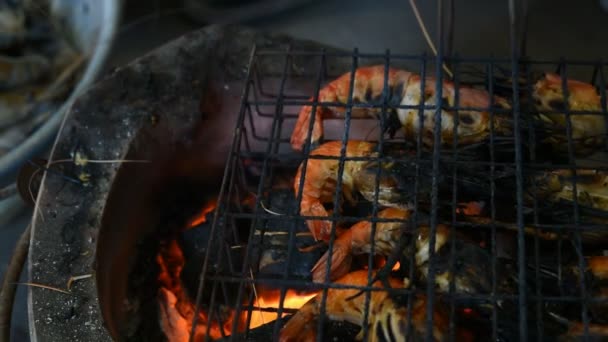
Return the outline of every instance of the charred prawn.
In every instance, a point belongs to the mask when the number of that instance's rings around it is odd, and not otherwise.
[[[415,199],[422,208],[430,206],[430,192],[432,184],[432,164],[427,160],[419,160],[399,143],[383,145],[383,158],[381,158],[376,143],[350,139],[346,144],[341,181],[343,190],[338,195],[340,206],[332,210],[341,210],[344,198],[347,204],[355,205],[361,198],[370,203],[376,202],[376,191],[378,205],[383,208],[389,207],[401,209],[412,209]],[[293,184],[294,191],[297,199],[302,181],[302,199],[300,205],[300,215],[316,217],[307,219],[307,225],[316,240],[329,241],[331,234],[331,221],[320,218],[330,216],[327,206],[332,205],[336,194],[342,145],[342,141],[331,141],[322,144],[311,152],[308,160],[301,163],[297,171]],[[490,186],[487,167],[483,165],[464,168],[460,170],[457,178],[453,178],[450,160],[446,158],[440,161],[439,183],[442,196],[449,196],[453,193],[452,180],[456,181],[460,200],[482,200],[488,197]],[[514,172],[509,166],[495,172],[495,179],[503,179],[507,182],[514,182]],[[338,226],[335,235],[339,235],[345,230]],[[450,203],[444,203],[448,208]],[[305,162],[306,170],[304,175]],[[504,195],[510,198],[509,194]]]
[[[388,74],[388,102],[393,106],[405,106],[392,111],[408,139],[414,140],[418,135],[420,122],[418,106],[424,105],[421,137],[424,144],[430,147],[433,143],[433,138],[435,107],[438,100],[435,91],[436,78],[428,77],[423,80],[420,75],[407,71],[389,67]],[[498,115],[491,118],[490,111],[500,109],[506,110],[511,108],[505,99],[496,96],[492,98],[489,93],[484,90],[463,86],[458,88],[451,82],[443,80],[443,98],[445,107],[462,107],[459,111],[458,138],[460,144],[469,144],[484,141],[488,136],[493,122],[495,132],[509,133],[511,129],[509,121]],[[342,75],[320,90],[318,102],[333,102],[346,103],[349,97],[351,77],[354,77],[353,102],[377,103],[381,104],[384,87],[385,69],[383,65],[359,67],[352,76],[350,72]],[[310,141],[314,146],[320,142],[323,136],[323,119],[343,116],[344,108],[317,106],[314,114],[311,106],[306,105],[301,109],[291,137],[291,145],[293,149],[300,151],[307,139],[310,122],[314,118]],[[441,113],[441,144],[452,144],[455,125],[455,111],[444,108]],[[352,117],[374,117],[380,113],[380,108],[352,108]],[[456,92],[458,92],[458,103],[456,103]],[[495,108],[491,109],[491,103]]]

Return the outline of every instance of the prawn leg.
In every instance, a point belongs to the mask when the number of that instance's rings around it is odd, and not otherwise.
[[[373,341],[394,340],[403,341],[408,340],[408,308],[395,300],[388,291],[372,291],[370,297],[368,321],[364,323],[364,312],[366,296],[356,296],[357,288],[332,288],[327,290],[325,313],[328,318],[337,321],[346,321],[369,329],[368,340]],[[314,341],[317,336],[315,323],[320,314],[321,295],[317,295],[303,306],[283,327],[280,332],[279,341]],[[427,327],[426,316],[427,301],[425,297],[421,295],[415,297],[411,307],[412,331],[416,339],[425,335]],[[432,335],[434,341],[443,341],[447,337],[449,321],[446,312],[438,305],[433,312],[433,327]],[[359,270],[345,275],[336,281],[337,284],[356,286],[368,286],[368,270]],[[393,277],[388,280],[390,288],[396,289],[409,287],[409,279],[401,280]],[[380,281],[372,282],[372,286],[377,287],[381,286]],[[363,339],[363,331],[357,335],[357,339]]]

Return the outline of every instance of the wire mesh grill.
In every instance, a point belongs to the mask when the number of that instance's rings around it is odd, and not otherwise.
[[[352,309],[335,309],[340,300],[330,289],[359,289],[364,299],[351,322],[360,326],[364,340],[384,334],[384,339],[413,338],[460,340],[468,333],[496,340],[543,340],[564,336],[599,334],[604,328],[602,318],[608,303],[603,296],[601,263],[608,215],[596,198],[605,198],[606,180],[608,161],[603,154],[607,146],[601,135],[592,152],[580,157],[580,139],[572,138],[578,115],[604,116],[602,123],[607,126],[604,62],[522,61],[457,57],[446,59],[454,74],[453,104],[441,84],[448,81],[435,57],[385,54],[342,53],[322,51],[296,51],[285,49],[253,49],[234,141],[212,227],[215,232],[203,267],[196,308],[209,314],[208,320],[221,320],[226,306],[247,318],[242,328],[236,319],[221,334],[238,340],[236,330],[248,335],[250,317],[258,311],[276,312],[278,317],[298,311],[283,307],[289,289],[317,290],[317,316],[309,325],[318,341],[326,340],[327,321],[352,318]],[[364,282],[357,284],[338,283],[329,279],[331,259],[339,237],[351,224],[370,221],[368,258],[360,267],[367,272]],[[305,107],[344,107],[343,119],[326,120],[324,140],[342,142],[332,155],[311,155],[317,146],[305,145],[301,153],[291,149],[290,139],[300,108]],[[308,231],[306,220],[323,219],[331,222],[331,230],[325,246],[330,256],[321,283],[294,271],[303,256],[301,239]],[[306,177],[317,176],[308,167],[313,160],[337,161],[337,168],[331,170],[335,188],[327,205],[334,208],[327,217],[304,215],[300,212]],[[380,65],[381,97],[362,99],[355,91],[355,78],[349,76],[345,103],[319,101],[320,90],[339,76],[367,65]],[[381,181],[385,172],[397,171],[409,183],[405,190],[411,216],[406,219],[379,218],[379,214],[387,205],[381,203]],[[405,105],[391,97],[397,91],[388,85],[389,68],[401,68],[420,74],[420,93],[435,92],[437,102]],[[555,103],[555,114],[564,117],[564,125],[548,125],[538,108],[533,96],[534,86],[544,72],[556,72],[565,98]],[[432,111],[433,144],[425,145],[423,133],[410,138],[387,133],[395,123],[397,110],[416,110],[422,123],[423,111]],[[350,211],[344,210],[343,193],[353,191],[349,166],[356,161],[367,163],[373,192]],[[476,143],[459,143],[458,125],[469,120],[460,114],[481,111],[489,112],[488,135]],[[596,86],[601,106],[593,110],[573,110],[568,99],[580,96],[566,81],[575,77]],[[379,267],[374,256],[381,247],[376,235],[380,222],[403,222],[399,237],[394,241],[385,265]],[[487,109],[460,105],[460,85],[486,90],[492,99]],[[277,309],[253,305],[261,286],[281,290]],[[280,269],[271,275],[259,271],[265,248],[284,256]],[[374,155],[347,157],[347,142],[357,139],[374,142]],[[452,140],[440,145],[442,112],[450,112],[454,120]],[[231,257],[234,248],[243,250],[245,263],[225,268],[209,261]],[[399,279],[408,278],[409,285],[387,288],[386,280],[396,261],[400,261]],[[386,311],[371,294],[380,291],[391,293],[388,300],[404,310]],[[462,204],[485,202],[483,214],[469,216]],[[267,337],[277,339],[284,320],[275,320]],[[358,108],[377,109],[375,117],[351,114]],[[420,242],[427,244],[428,261],[420,265],[417,260],[424,246]],[[507,109],[494,104],[493,95],[509,100]],[[511,130],[498,132],[495,122],[508,122]],[[271,243],[276,233],[286,237],[280,245]],[[557,196],[566,187],[579,196]],[[300,183],[292,180],[301,164]],[[576,175],[570,180],[562,177],[569,171]],[[435,78],[431,87],[425,83],[432,74]],[[316,68],[301,68],[302,60]],[[428,239],[422,239],[422,227],[426,227]]]

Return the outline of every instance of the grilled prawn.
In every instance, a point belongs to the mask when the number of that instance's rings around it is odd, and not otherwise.
[[[418,202],[420,208],[429,206],[433,180],[432,173],[432,166],[429,162],[419,161],[402,143],[383,143],[383,156],[388,159],[379,159],[376,143],[354,140],[349,140],[345,148],[345,158],[351,158],[344,161],[342,177],[342,189],[339,196],[353,206],[359,196],[371,203],[375,202],[376,189],[378,194],[378,204],[382,207],[406,209],[411,208],[414,202]],[[303,170],[304,161],[299,167],[294,182],[294,189],[297,198],[301,183],[303,177],[302,200],[300,206],[300,213],[305,216],[330,216],[324,205],[333,204],[339,172],[339,159],[342,147],[342,141],[331,141],[321,145],[310,153],[304,175]],[[462,200],[472,199],[482,200],[490,194],[490,184],[486,166],[472,165],[466,168],[460,168],[457,177],[453,177],[453,166],[447,157],[441,157],[437,176],[439,194],[444,198],[450,198],[454,190],[453,185],[456,184],[458,196]],[[316,240],[328,241],[331,233],[331,222],[320,218],[307,219],[308,226]],[[495,172],[494,180],[502,179],[508,182],[513,173],[509,168]],[[341,210],[341,203],[333,210]],[[338,228],[337,235],[343,231]],[[496,198],[504,196],[500,193]]]
[[[445,101],[444,105],[461,107],[457,132],[459,144],[468,144],[482,141],[489,135],[491,126],[490,112],[491,96],[486,91],[467,87],[456,88],[453,83],[444,80],[443,85],[442,97]],[[435,78],[427,77],[424,81],[424,89],[422,93],[422,78],[418,75],[408,71],[393,68],[389,68],[387,81],[389,106],[436,106],[438,96],[435,92]],[[344,116],[344,108],[334,107],[325,108],[319,105],[313,114],[311,106],[305,106],[301,109],[291,137],[292,149],[301,150],[307,139],[311,119],[314,119],[310,140],[314,146],[323,138],[323,119]],[[381,65],[357,68],[354,75],[353,102],[360,102],[381,104],[384,87],[385,66]],[[318,102],[330,102],[347,103],[350,90],[351,72],[339,77],[319,91]],[[403,130],[407,139],[413,139],[418,136],[420,120],[418,107],[402,109],[392,110]],[[443,109],[441,113],[441,144],[452,144],[455,123],[454,112]],[[435,108],[425,108],[422,114],[422,142],[428,146],[433,145],[433,137]],[[510,132],[509,122],[497,114],[494,119],[494,131],[499,134]],[[353,108],[351,112],[354,117],[368,117],[380,114],[380,108]],[[498,107],[509,108],[507,101],[495,95],[493,103]],[[458,91],[458,104],[454,102]],[[392,126],[390,130],[395,130]]]
[[[448,226],[440,224],[436,230],[434,265],[435,282],[440,292],[447,293],[450,288],[450,282],[454,282],[456,292],[465,293],[490,293],[492,284],[491,275],[491,253],[463,235],[455,232],[451,232]],[[379,213],[378,217],[396,220],[393,222],[377,222],[376,227],[376,233],[373,241],[375,254],[387,257],[396,251],[400,254],[401,265],[407,265],[410,255],[414,254],[414,263],[415,271],[424,282],[428,279],[430,255],[430,226],[421,226],[416,229],[403,229],[410,212],[400,209],[389,208]],[[330,279],[335,279],[341,277],[349,271],[351,261],[354,254],[370,253],[371,247],[371,237],[372,227],[371,222],[365,221],[356,224],[336,239],[331,258]],[[312,269],[313,281],[318,282],[325,282],[329,252],[326,252]],[[506,291],[510,291],[514,285],[504,272],[505,277],[498,280],[497,287]],[[397,250],[401,235],[414,240],[414,243],[407,243],[407,247],[401,251]],[[451,234],[456,234],[454,249],[451,245]],[[509,266],[499,260],[497,266],[499,269]],[[455,260],[452,270],[450,260]],[[408,246],[414,247],[413,252]]]
[[[534,85],[533,96],[537,108],[541,113],[541,128],[546,130],[549,136],[544,140],[554,146],[557,151],[568,152],[568,141],[566,131],[566,117],[565,113],[566,105],[562,79],[559,75],[548,73]],[[571,124],[571,134],[574,150],[577,154],[587,154],[596,149],[604,143],[606,135],[606,114],[575,114],[570,116]],[[593,85],[575,80],[566,80],[566,86],[568,93],[568,108],[572,111],[602,111],[599,94]],[[543,113],[543,111],[550,111],[553,113]]]
[[[608,222],[608,172],[597,170],[576,170],[576,183],[574,181],[574,174],[571,170],[565,169],[559,169],[541,173],[533,177],[536,184],[536,198],[540,200],[546,200],[542,203],[549,208],[545,211],[551,212],[553,217],[557,218],[557,209],[559,205],[564,206],[566,210],[573,205],[576,198],[581,212],[581,218],[585,219],[585,222],[604,223]],[[582,233],[589,234],[601,234],[602,232],[587,231]],[[568,219],[571,219],[572,210],[567,210]],[[576,184],[576,192],[575,194],[574,184]]]
[[[408,322],[407,306],[398,304],[390,295],[389,291],[371,291],[368,320],[366,324],[369,328],[369,339],[373,341],[390,340],[407,341],[406,335]],[[328,317],[333,320],[350,322],[359,325],[363,324],[366,295],[358,295],[359,289],[331,288],[327,293],[325,312]],[[283,342],[292,341],[316,341],[316,334],[317,320],[321,310],[321,295],[317,295],[303,306],[289,320],[281,330],[279,341]],[[414,339],[426,336],[426,298],[420,295],[413,303],[411,319]],[[448,334],[448,316],[438,308],[433,314],[433,336],[435,341],[444,341]],[[338,280],[336,284],[359,286],[368,286],[368,271],[360,270],[345,275]],[[392,288],[401,288],[410,286],[408,282],[393,277],[389,279],[389,283]],[[371,285],[379,288],[382,284],[377,281]],[[360,340],[362,337],[363,329],[356,338]]]
[[[357,254],[370,253],[372,241],[372,221],[362,221],[357,223],[338,237],[334,242],[330,266],[330,279],[332,280],[341,277],[350,271],[353,255]],[[375,253],[383,255],[387,255],[397,247],[399,234],[406,223],[403,221],[394,221],[390,222],[377,222],[376,227],[375,236],[373,240]],[[325,282],[327,266],[327,262],[329,258],[329,250],[320,258],[311,271],[314,282]],[[407,210],[395,208],[388,208],[378,212],[378,217],[385,219],[406,220],[409,216],[410,212]]]
[[[434,282],[439,292],[448,293],[450,289],[450,284],[453,283],[455,293],[484,294],[490,293],[492,289],[492,254],[486,249],[482,247],[475,241],[443,224],[439,224],[436,228],[435,243],[435,254],[432,260],[433,264]],[[430,248],[431,228],[427,226],[421,226],[410,236],[415,240],[414,247],[414,269],[424,283],[428,282],[431,263],[430,254]],[[508,269],[512,266],[508,259],[496,258],[497,276],[496,281],[497,289],[503,293],[511,293],[515,287],[514,279],[509,276],[515,273]],[[407,265],[411,252],[407,248],[401,255],[401,266]]]
[[[306,170],[303,182],[302,197],[300,208],[300,214],[304,216],[330,216],[324,205],[333,202],[336,190],[339,167],[339,159],[342,146],[342,141],[333,141],[323,144],[310,153],[312,157],[307,161]],[[375,185],[375,177],[370,177],[370,161],[356,160],[346,160],[344,164],[342,179],[342,196],[350,203],[356,203],[355,197],[357,193],[369,200],[373,200]],[[395,207],[404,205],[402,199],[404,191],[400,188],[398,180],[391,173],[382,173],[380,177],[379,197],[378,201],[380,205]],[[372,158],[377,156],[376,145],[369,142],[352,140],[347,142],[345,155],[347,158],[354,157],[365,157]],[[308,219],[307,223],[310,230],[316,240],[329,241],[331,230],[331,221],[319,219]],[[297,198],[303,171],[303,163],[298,169],[294,182],[294,189]],[[336,159],[315,159],[314,156],[334,157]]]
[[[586,304],[591,316],[591,321],[595,323],[608,324],[608,257],[604,256],[593,256],[585,259],[585,268],[582,274],[577,261],[575,261],[561,268],[561,275],[558,265],[554,265],[541,267],[541,274],[545,277],[548,284],[553,284],[553,288],[543,290],[553,292],[557,295],[582,296],[581,281],[584,281],[585,290],[589,300]],[[573,312],[580,312],[580,303],[556,303],[556,305],[566,313]],[[559,291],[557,291],[554,285],[557,281],[559,285]],[[580,316],[577,315],[574,319],[580,319]]]
[[[569,323],[568,331],[558,337],[558,341],[563,342],[586,341],[604,341],[608,340],[608,325],[602,324],[594,324],[592,323],[588,325],[587,333],[585,333],[585,328],[583,323],[574,321]]]
[[[597,299],[602,298],[602,301],[588,304],[591,311],[597,322],[601,321],[601,322],[608,325],[608,257],[604,256],[594,256],[586,259],[587,267],[584,275],[587,286],[591,291],[591,295]],[[581,276],[578,267],[574,271],[580,280]]]
[[[551,200],[556,201],[562,200],[572,202],[576,198],[579,204],[590,208],[608,211],[608,173],[597,170],[576,170],[576,195],[574,192],[574,173],[570,170],[564,169],[558,170],[550,171],[540,176],[539,183],[542,186],[541,190],[545,190],[547,195]]]

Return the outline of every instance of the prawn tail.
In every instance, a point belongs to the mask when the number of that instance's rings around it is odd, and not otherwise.
[[[336,243],[333,249],[333,252],[331,256],[331,263],[329,269],[330,281],[332,281],[343,276],[349,272],[352,264],[352,255],[350,245],[346,244]],[[314,282],[323,283],[325,282],[327,275],[327,263],[330,255],[328,250],[318,261],[311,270],[312,276]]]
[[[317,106],[313,115],[312,111],[313,107],[308,105],[303,107],[300,111],[290,139],[290,143],[293,149],[297,151],[302,151],[306,143],[306,140],[309,134],[310,126],[310,121],[314,116],[314,120],[310,138],[311,146],[311,150],[318,146],[322,142],[323,134],[323,120],[329,111],[329,109]],[[312,97],[309,101],[313,101]]]
[[[297,313],[293,315],[280,331],[279,342],[311,342],[316,340],[316,334],[317,320],[319,313],[316,297],[305,304]]]
[[[312,219],[307,219],[307,224],[309,229],[313,235],[313,238],[318,241],[329,241],[331,237],[332,224],[330,220]],[[302,215],[307,216],[322,216],[326,217],[330,215],[324,207],[322,203],[318,202],[312,204],[308,210],[301,210]],[[337,227],[336,236],[340,231]]]

